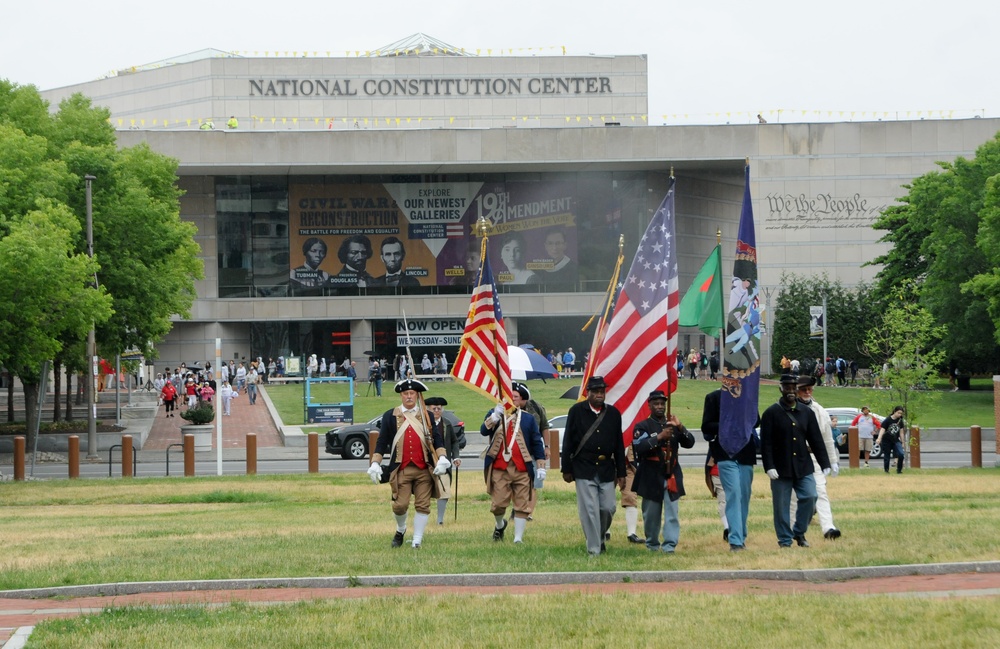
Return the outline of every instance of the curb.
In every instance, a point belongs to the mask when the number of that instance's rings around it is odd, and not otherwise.
[[[557,585],[570,584],[682,582],[746,579],[773,581],[822,582],[907,576],[929,576],[968,573],[1000,573],[1000,561],[984,562],[918,564],[799,570],[631,571],[552,573],[506,573],[322,577],[112,583],[0,591],[0,598],[15,599],[29,599],[59,597],[119,596],[149,593],[287,588],[342,589],[362,587],[491,586]]]

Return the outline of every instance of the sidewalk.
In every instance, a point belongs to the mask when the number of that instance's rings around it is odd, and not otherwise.
[[[256,433],[258,449],[284,446],[277,427],[270,414],[266,399],[262,391],[258,391],[258,396],[255,405],[250,405],[248,396],[242,393],[231,402],[231,416],[221,416],[221,405],[216,397],[214,404],[219,410],[222,422],[223,442],[223,449],[246,449],[246,433]],[[180,427],[188,422],[180,417],[180,412],[187,407],[175,409],[174,417],[166,417],[164,408],[157,408],[152,427],[144,445],[142,451],[163,451],[170,445],[183,442]],[[213,450],[215,447],[215,439],[213,435]]]
[[[478,596],[501,589],[506,594],[563,593],[601,594],[628,593],[702,593],[720,595],[753,594],[761,596],[803,593],[882,595],[913,597],[1000,596],[1000,562],[783,571],[620,572],[606,573],[525,573],[514,575],[418,575],[407,577],[360,577],[361,587],[347,577],[255,580],[101,585],[55,589],[47,595],[30,591],[7,591],[0,596],[0,648],[21,629],[20,638],[42,620],[100,613],[107,608],[133,606],[224,605],[239,601],[260,604],[275,604],[320,599],[414,596],[418,595],[455,597]],[[82,594],[55,596],[54,591]],[[98,595],[120,590],[122,594]]]

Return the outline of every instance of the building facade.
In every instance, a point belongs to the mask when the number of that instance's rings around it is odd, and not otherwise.
[[[221,56],[174,63],[42,93],[52,102],[79,91],[110,110],[122,147],[143,143],[178,160],[182,218],[196,224],[206,270],[190,319],[178,319],[171,334],[158,346],[160,363],[214,359],[215,339],[222,339],[224,358],[316,354],[339,361],[398,352],[404,316],[417,346],[454,357],[481,245],[471,226],[481,216],[490,224],[489,250],[512,344],[530,343],[542,349],[587,348],[592,333],[580,328],[600,306],[623,235],[626,260],[630,260],[673,171],[677,180],[676,227],[681,289],[685,291],[721,232],[724,268],[731,268],[743,190],[743,165],[750,163],[761,283],[766,295],[780,290],[782,274],[825,274],[849,286],[872,280],[877,268],[862,265],[886,250],[871,226],[882,209],[895,203],[910,180],[935,168],[936,161],[971,155],[1000,129],[1000,119],[690,126],[648,126],[645,57],[553,57],[427,56],[391,52],[356,58],[250,58]],[[682,330],[680,348],[715,346],[698,332]],[[762,345],[766,367],[770,345],[765,334]]]

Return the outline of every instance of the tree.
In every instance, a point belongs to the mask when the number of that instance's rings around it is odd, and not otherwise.
[[[907,281],[897,290],[893,300],[883,312],[877,324],[868,333],[865,344],[867,353],[886,365],[880,376],[884,391],[872,391],[872,408],[881,408],[884,413],[889,414],[895,405],[903,405],[907,419],[913,424],[919,421],[921,407],[940,397],[940,393],[929,389],[930,382],[938,373],[937,369],[944,361],[944,353],[937,344],[947,335],[947,327],[937,324],[932,314],[915,300],[917,288],[915,282]]]
[[[806,361],[823,357],[823,340],[809,338],[810,307],[822,305],[824,294],[827,299],[827,317],[826,321],[828,350],[831,355],[842,355],[847,359],[856,359],[861,367],[869,366],[871,360],[864,351],[865,332],[876,322],[877,308],[872,304],[869,287],[861,285],[854,289],[847,289],[838,281],[832,283],[826,275],[817,278],[784,274],[781,280],[783,290],[778,294],[774,310],[772,341],[772,372],[780,373],[780,357],[784,356]]]
[[[82,333],[67,316],[41,318],[39,340],[46,341],[22,361],[12,353],[27,353],[5,337],[16,335],[12,329],[0,330],[0,361],[12,368],[26,386],[37,383],[40,359],[54,359],[70,373],[86,366],[80,350],[90,321],[96,323],[99,353],[110,356],[134,347],[151,358],[154,346],[170,329],[172,316],[188,317],[195,296],[194,281],[203,277],[195,226],[179,219],[180,190],[176,186],[177,161],[154,152],[146,144],[119,150],[107,109],[92,107],[90,100],[78,94],[63,101],[54,115],[33,86],[22,87],[0,79],[0,242],[22,232],[40,211],[59,226],[60,236],[69,236],[67,250],[58,248],[64,240],[50,241],[36,252],[46,256],[57,254],[73,260],[86,255],[84,175],[96,175],[93,188],[94,265],[90,265],[83,289],[97,281],[100,290],[87,289],[108,302],[78,311],[80,321],[89,323]],[[43,296],[50,301],[56,299],[47,282],[70,283],[79,279],[71,263],[61,270],[67,277],[51,278],[42,274],[19,276],[20,291],[10,297]],[[74,216],[75,228],[62,222],[65,213]],[[7,242],[7,246],[21,245],[22,237]],[[74,294],[66,293],[67,303],[74,303]],[[16,310],[18,302],[4,305]],[[28,281],[39,282],[31,290]]]
[[[977,276],[989,277],[998,264],[990,261],[990,250],[981,243],[980,231],[984,224],[988,180],[1000,173],[1000,134],[979,147],[973,160],[958,158],[953,163],[939,162],[942,171],[929,172],[906,186],[908,194],[900,199],[902,204],[888,208],[872,226],[876,229],[888,231],[881,241],[894,243],[892,250],[870,262],[884,265],[876,277],[874,294],[881,305],[888,304],[899,287],[907,280],[915,282],[917,297],[939,323],[946,325],[950,335],[936,343],[945,359],[973,372],[994,370],[1000,362],[1000,348],[996,341],[999,318],[989,312],[987,305],[974,290],[986,291],[988,284],[968,283]]]
[[[79,230],[79,222],[66,206],[43,201],[41,207],[12,222],[6,235],[0,239],[0,276],[6,278],[0,284],[0,356],[8,368],[21,379],[24,386],[29,448],[32,448],[37,412],[30,404],[37,402],[40,372],[43,361],[53,358],[61,349],[61,338],[65,335],[85,336],[92,322],[107,320],[111,311],[111,298],[101,290],[90,286],[98,265],[85,255],[74,251],[73,241]]]
[[[983,299],[990,317],[993,321],[995,327],[994,334],[996,342],[1000,344],[1000,175],[989,178],[982,213],[982,221],[977,238],[977,246],[989,263],[989,269],[974,276],[962,286],[963,292]]]

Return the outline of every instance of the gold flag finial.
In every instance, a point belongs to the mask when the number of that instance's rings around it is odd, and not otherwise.
[[[619,242],[619,255],[621,255],[623,251],[624,241],[624,235],[620,233]]]
[[[717,231],[717,244],[721,244],[721,228],[718,228]]]
[[[486,237],[488,232],[489,228],[487,221],[484,216],[480,216],[477,222],[475,227],[476,235],[480,237]]]

